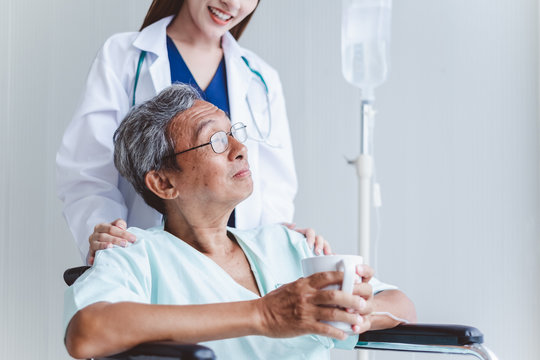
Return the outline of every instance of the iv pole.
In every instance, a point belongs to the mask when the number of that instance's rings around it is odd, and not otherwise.
[[[362,100],[361,104],[360,119],[360,153],[357,158],[349,162],[349,164],[355,165],[358,178],[358,253],[363,256],[363,260],[365,264],[370,264],[370,243],[371,195],[371,187],[373,172],[373,158],[369,148],[370,138],[370,124],[373,120],[374,112],[372,106],[371,101],[367,100]]]
[[[361,104],[360,139],[360,153],[356,159],[348,162],[354,164],[356,168],[358,179],[358,252],[363,258],[364,264],[370,264],[370,236],[371,202],[371,185],[373,173],[373,158],[370,153],[369,144],[369,138],[373,135],[369,133],[369,125],[373,119],[374,112],[370,101],[366,100],[362,100]],[[357,351],[357,360],[369,360],[369,351]]]
[[[389,54],[388,48],[390,41],[390,23],[392,4],[392,0],[342,0],[343,4],[342,23],[342,68],[345,79],[350,83],[362,90],[362,97],[360,113],[360,152],[357,158],[348,162],[355,165],[358,178],[358,252],[362,256],[365,264],[371,264],[370,253],[370,230],[372,195],[373,159],[371,144],[373,137],[371,130],[375,113],[372,106],[372,102],[374,98],[373,89],[384,82],[388,74],[387,58]],[[357,351],[358,360],[369,360],[369,353],[365,351]]]

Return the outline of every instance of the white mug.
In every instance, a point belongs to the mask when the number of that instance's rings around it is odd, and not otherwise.
[[[356,273],[356,266],[363,264],[363,260],[362,256],[352,255],[328,255],[326,256],[319,256],[302,259],[302,264],[303,272],[305,277],[321,272],[334,271],[339,271],[344,272],[344,277],[341,286],[337,285],[330,285],[324,288],[326,290],[341,290],[349,294],[352,294],[355,282],[361,280]],[[345,332],[350,335],[354,334],[351,327],[351,324],[340,322],[324,322]]]

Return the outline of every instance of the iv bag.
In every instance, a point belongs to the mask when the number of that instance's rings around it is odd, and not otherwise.
[[[342,27],[342,67],[343,75],[348,82],[362,90],[362,98],[373,101],[374,97],[373,89],[382,84],[387,78],[389,70],[389,58],[392,0],[343,0]]]

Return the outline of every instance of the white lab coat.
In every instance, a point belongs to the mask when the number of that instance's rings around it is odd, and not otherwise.
[[[84,262],[89,249],[88,238],[97,223],[113,221],[118,218],[126,219],[129,227],[149,228],[160,223],[161,215],[146,204],[133,188],[117,171],[113,162],[113,135],[132,103],[134,79],[141,50],[148,51],[140,73],[136,94],[136,103],[140,103],[152,97],[171,84],[169,64],[166,45],[166,28],[173,17],[167,17],[138,32],[115,34],[107,40],[98,54],[90,70],[82,100],[64,136],[56,158],[58,196],[64,202],[63,214],[77,242]],[[268,85],[272,120],[272,133],[268,143],[280,146],[278,148],[250,139],[246,141],[249,162],[254,184],[253,194],[236,207],[236,224],[239,229],[245,229],[276,222],[291,222],[294,210],[293,202],[297,189],[297,184],[289,129],[282,89],[277,72],[252,52],[240,47],[231,34],[227,33],[222,40],[226,67],[231,123],[242,122],[247,125],[248,134],[254,136],[255,128],[246,101],[247,92],[255,76],[248,68],[240,56],[245,56],[253,69],[260,72]],[[254,113],[266,111],[266,100],[262,95],[259,104],[251,103]]]

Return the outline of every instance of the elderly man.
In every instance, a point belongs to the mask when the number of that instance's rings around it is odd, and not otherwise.
[[[132,109],[115,134],[115,163],[120,173],[131,182],[147,203],[165,215],[164,227],[145,230],[129,229],[139,240],[126,248],[116,247],[98,251],[94,265],[66,293],[66,347],[72,356],[82,358],[100,356],[121,351],[143,342],[163,340],[203,344],[212,348],[220,359],[298,358],[315,359],[328,357],[328,349],[336,345],[353,348],[356,338],[321,321],[339,321],[349,323],[356,334],[371,329],[395,326],[398,322],[389,318],[371,315],[374,310],[383,310],[410,321],[415,319],[414,306],[402,292],[372,279],[372,271],[367,265],[357,269],[364,282],[356,284],[352,295],[336,290],[322,290],[325,286],[341,283],[343,277],[341,272],[319,273],[303,279],[299,261],[313,254],[301,235],[278,224],[245,231],[227,228],[227,219],[236,205],[251,194],[253,186],[244,143],[247,137],[245,125],[239,123],[231,125],[226,115],[216,107],[200,99],[196,91],[186,85],[173,85],[148,102]]]

